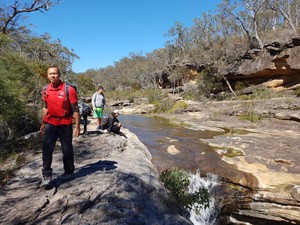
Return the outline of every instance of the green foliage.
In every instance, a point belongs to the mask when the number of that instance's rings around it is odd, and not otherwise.
[[[13,176],[13,172],[15,172],[11,169],[6,169],[8,170],[0,170],[0,187],[6,184],[9,179]]]
[[[213,67],[207,67],[207,68],[203,70],[200,74],[199,73],[197,78],[198,82],[198,86],[199,94],[206,97],[206,98],[210,98],[211,95],[223,91],[224,89],[222,82],[222,78],[220,74],[217,72],[217,68]]]
[[[69,76],[70,82],[76,85],[77,86],[78,94],[79,92],[79,97],[83,97],[92,96],[95,92],[95,88],[93,83],[92,80],[83,74],[75,75],[77,74],[72,74],[70,75]]]
[[[14,41],[12,38],[7,35],[1,34],[0,32],[0,51],[1,53],[6,52],[9,50],[12,50],[12,47],[11,46]]]
[[[277,97],[281,97],[281,93],[276,92],[271,89],[267,88],[265,88],[263,90],[262,88],[254,90],[252,94],[244,95],[246,94],[238,96],[237,99],[244,100],[265,99],[269,99]]]
[[[151,104],[162,99],[164,95],[161,90],[157,89],[153,89],[137,90],[127,89],[129,90],[122,90],[107,91],[105,92],[106,94],[107,99],[120,100],[129,100],[130,102],[134,102],[134,99],[147,98]]]
[[[164,98],[164,99],[152,101],[152,104],[156,105],[155,106],[155,112],[157,113],[166,112],[170,110],[173,106],[174,104],[174,100],[172,100],[168,98]]]
[[[181,211],[184,209],[189,209],[187,210],[194,209],[196,206],[196,211],[200,212],[198,211],[203,207],[205,208],[209,206],[209,200],[210,196],[206,188],[201,188],[194,193],[188,193],[188,187],[190,184],[189,176],[187,172],[181,169],[177,168],[172,169],[163,171],[160,176],[160,180],[164,186],[170,193],[170,198],[166,199],[166,203],[171,205]]]
[[[17,166],[19,166],[23,165],[26,161],[26,155],[24,154],[18,154],[16,161]]]
[[[12,111],[20,111],[20,114],[24,109],[24,104],[30,102],[30,98],[35,87],[35,85],[33,81],[35,77],[34,73],[31,67],[26,63],[26,59],[14,54],[4,54],[0,56],[0,78],[2,82],[0,84],[0,111],[2,116],[7,119],[8,118],[14,117]]]
[[[182,101],[179,101],[175,102],[175,103],[170,110],[170,113],[181,113],[183,112],[187,109],[188,105],[186,102]]]
[[[150,103],[152,103],[156,101],[160,101],[164,96],[164,95],[161,90],[157,89],[147,89],[149,90],[145,90],[145,94],[147,98],[148,98]]]
[[[250,121],[254,123],[258,122],[262,119],[260,115],[253,110],[251,110],[247,112],[243,115],[239,116],[240,119],[245,120],[246,120]]]
[[[14,142],[18,137],[37,130],[39,125],[37,114],[37,107],[33,107],[36,94],[35,93],[35,75],[32,68],[27,64],[26,59],[16,54],[8,53],[0,55],[0,77],[1,81],[0,86],[0,155],[6,157],[11,152],[15,152]]]
[[[295,97],[300,97],[300,87],[298,87],[294,90],[294,94],[297,96]]]
[[[235,83],[237,84],[234,85],[234,89],[237,95],[240,95],[245,87],[245,84],[242,82],[239,81]]]

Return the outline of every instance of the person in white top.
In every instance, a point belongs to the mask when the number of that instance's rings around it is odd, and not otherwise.
[[[97,129],[99,129],[101,128],[101,124],[103,116],[103,113],[105,105],[105,95],[103,94],[104,90],[105,89],[101,86],[99,86],[97,92],[94,93],[92,97],[92,105],[94,113],[94,117],[97,118]]]

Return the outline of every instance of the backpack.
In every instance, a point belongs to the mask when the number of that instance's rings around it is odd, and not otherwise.
[[[89,106],[84,104],[83,107],[84,105],[82,112],[83,115],[91,116],[92,112],[91,106],[90,108]]]
[[[69,99],[69,88],[70,86],[74,88],[77,94],[78,94],[77,88],[76,85],[66,82],[65,83],[65,90],[66,96],[63,103],[63,111],[64,111],[63,113],[59,112],[56,114],[52,116],[56,116],[61,117],[72,115],[73,112],[72,111],[71,106],[67,107],[67,102]],[[49,85],[50,84],[43,86],[43,93],[45,97],[47,94],[47,89]]]
[[[77,89],[77,86],[75,84],[67,82],[65,82],[65,90],[67,94],[67,98],[69,98],[69,88],[70,86],[74,88],[78,96],[79,94],[79,93]]]
[[[101,124],[102,122],[102,129],[107,129],[109,126],[108,119],[109,121],[109,116],[108,116],[104,118],[103,117]]]

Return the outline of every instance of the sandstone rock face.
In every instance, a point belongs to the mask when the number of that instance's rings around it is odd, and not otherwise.
[[[284,39],[273,40],[270,42],[265,44],[263,49],[259,51],[249,50],[245,57],[236,64],[232,66],[227,72],[226,77],[230,82],[243,81],[252,84],[260,84],[266,82],[265,86],[268,87],[276,86],[277,88],[282,87],[280,90],[283,88],[294,88],[294,86],[298,86],[300,83],[300,45],[299,47],[300,37],[293,34],[287,34]],[[274,79],[278,81],[269,81]]]
[[[158,173],[155,167],[151,162],[151,156],[145,146],[139,141],[135,135],[122,128],[122,136],[103,133],[96,131],[91,131],[86,135],[80,136],[74,140],[76,167],[74,177],[68,180],[64,180],[59,176],[63,173],[62,164],[62,156],[59,150],[54,153],[53,161],[54,179],[49,190],[39,187],[41,175],[41,154],[17,172],[15,177],[1,190],[0,201],[0,224],[92,224],[111,225],[140,224],[173,225],[177,224],[192,225],[190,221],[180,216],[173,210],[167,207],[162,200],[168,195],[158,180]]]

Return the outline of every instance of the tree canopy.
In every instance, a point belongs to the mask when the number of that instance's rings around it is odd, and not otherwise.
[[[40,104],[40,88],[46,81],[46,67],[54,64],[60,67],[65,79],[75,83],[78,87],[81,95],[89,95],[95,91],[97,85],[101,84],[107,90],[122,90],[157,89],[162,81],[167,81],[167,87],[176,88],[177,85],[184,85],[184,81],[192,67],[199,73],[198,78],[199,83],[194,93],[201,93],[208,96],[211,91],[221,90],[219,82],[226,77],[220,75],[226,66],[233,64],[249,49],[260,49],[264,44],[264,36],[274,30],[290,29],[294,33],[298,32],[299,26],[299,18],[300,0],[223,0],[215,11],[204,13],[195,18],[192,26],[186,27],[178,20],[166,33],[168,39],[164,47],[145,54],[137,53],[129,53],[111,66],[96,70],[90,69],[83,73],[77,74],[72,71],[72,64],[79,56],[74,51],[62,45],[59,39],[53,40],[50,34],[46,33],[38,36],[32,34],[26,23],[26,14],[31,13],[43,13],[60,4],[60,0],[29,0],[23,1],[15,0],[0,2],[0,75],[2,82],[0,86],[0,122],[7,129],[0,134],[0,142],[22,134],[26,131],[20,128],[20,124],[14,122],[23,116],[38,121],[38,112]],[[36,115],[34,119],[31,115]]]

